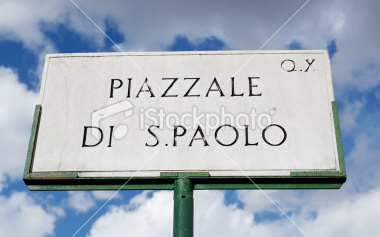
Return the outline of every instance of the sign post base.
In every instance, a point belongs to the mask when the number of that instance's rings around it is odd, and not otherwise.
[[[174,184],[174,208],[173,233],[173,237],[193,237],[193,223],[194,213],[193,184],[189,178],[177,178]]]

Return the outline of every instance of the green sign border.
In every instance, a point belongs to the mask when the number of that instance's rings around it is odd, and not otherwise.
[[[337,148],[339,160],[340,171],[311,171],[291,172],[291,176],[259,177],[249,177],[244,176],[238,177],[210,177],[208,172],[162,172],[160,177],[146,177],[88,178],[78,177],[77,173],[73,172],[43,172],[41,173],[31,172],[32,167],[36,141],[38,136],[38,131],[41,112],[41,105],[36,105],[24,172],[23,179],[29,190],[37,190],[41,191],[46,190],[123,190],[173,190],[175,180],[182,177],[186,177],[191,179],[194,185],[194,190],[227,189],[339,189],[346,180],[346,173],[339,121],[337,103],[334,101],[332,105]]]

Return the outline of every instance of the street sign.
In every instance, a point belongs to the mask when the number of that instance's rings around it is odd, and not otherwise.
[[[193,177],[194,189],[295,188],[339,188],[346,178],[336,102],[334,98],[329,57],[326,50],[308,51],[259,51],[171,52],[135,53],[49,54],[46,58],[39,100],[36,110],[24,176],[24,180],[30,190],[70,190],[117,189],[128,180],[122,189],[173,189],[173,179],[180,176]]]

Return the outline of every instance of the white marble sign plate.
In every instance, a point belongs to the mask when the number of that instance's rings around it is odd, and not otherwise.
[[[291,171],[339,171],[339,164],[331,103],[334,99],[329,57],[327,51],[225,51],[213,52],[102,53],[80,54],[47,54],[39,100],[42,109],[32,168],[32,172],[76,172],[82,177],[160,176],[160,172],[183,171],[207,171],[212,176],[280,176],[289,175]]]

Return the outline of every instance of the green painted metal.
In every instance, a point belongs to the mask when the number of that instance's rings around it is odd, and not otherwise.
[[[193,193],[193,186],[191,180],[188,178],[182,177],[175,180],[174,185],[174,204],[173,237],[192,237],[193,235],[194,204]]]
[[[124,185],[122,184],[112,184],[96,185],[93,184],[89,185],[29,185],[28,188],[32,191],[61,191],[74,190],[78,191],[93,190],[173,190],[173,184],[150,184],[152,185],[144,184],[137,184],[139,185],[131,184]]]
[[[33,119],[32,127],[31,131],[31,135],[29,141],[27,156],[26,162],[24,170],[24,179],[30,178],[29,177],[29,175],[31,171],[31,166],[34,153],[34,149],[36,140],[39,122],[41,111],[41,105],[36,105],[35,107],[35,111]]]
[[[143,190],[173,190],[173,184],[129,184],[124,186],[119,184],[89,185],[64,185],[61,184],[57,185],[28,185],[28,188],[32,191],[56,191],[79,190]],[[277,184],[257,184],[257,186],[253,184],[238,184],[234,183],[232,184],[194,184],[194,190],[213,190],[222,189],[226,190],[233,189],[233,190],[240,189],[258,189],[258,187],[261,189],[339,189],[342,185],[342,183],[299,183]]]
[[[343,172],[344,171],[302,171],[298,172],[291,172],[291,176],[293,177],[297,177],[301,176],[306,177],[316,177],[320,176],[325,177],[331,177],[342,176]]]
[[[252,184],[194,184],[194,190],[217,190],[221,189],[225,190],[234,189],[232,190],[243,189],[297,189],[339,189],[342,185],[342,183],[298,183],[276,184],[256,184],[250,183]]]
[[[209,172],[161,172],[160,175],[160,177],[210,177]]]
[[[41,172],[43,173],[30,173],[29,176],[31,178],[76,178],[78,177],[77,173],[67,172],[51,172],[47,173]]]
[[[339,162],[340,171],[309,171],[291,172],[291,176],[257,177],[250,177],[250,179],[244,176],[238,177],[210,177],[209,172],[162,172],[159,177],[93,177],[83,178],[78,176],[76,172],[57,172],[35,173],[31,172],[32,168],[34,151],[38,132],[39,122],[42,111],[41,105],[36,105],[28,151],[24,173],[24,181],[30,190],[116,190],[120,189],[125,190],[173,190],[173,183],[179,178],[184,177],[191,178],[194,190],[217,189],[256,189],[260,186],[260,189],[339,189],[346,180],[346,174],[341,137],[337,106],[336,102],[332,102],[333,119],[334,123]],[[255,182],[257,186],[251,182]]]
[[[343,172],[342,176],[346,177],[346,171],[344,157],[342,141],[340,128],[339,117],[339,116],[337,104],[334,100],[334,102],[332,102],[333,112],[334,122],[334,126],[335,130],[337,147],[339,160],[340,170],[340,171],[344,171]]]

